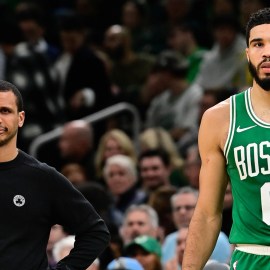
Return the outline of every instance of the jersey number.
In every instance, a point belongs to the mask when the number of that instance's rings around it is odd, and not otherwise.
[[[270,225],[270,183],[265,183],[261,188],[261,198],[262,214],[262,218],[264,222],[268,225]]]

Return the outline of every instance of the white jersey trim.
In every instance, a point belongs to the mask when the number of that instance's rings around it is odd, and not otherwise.
[[[232,142],[234,135],[235,128],[236,114],[236,100],[235,102],[236,97],[235,95],[230,97],[230,122],[229,126],[228,135],[225,143],[224,150],[224,154],[226,158],[226,162],[228,165],[228,155]]]
[[[249,88],[247,92],[246,90],[245,97],[245,103],[247,112],[251,120],[256,124],[264,128],[270,128],[270,123],[265,122],[256,116],[256,115],[253,109],[251,99],[251,88]]]

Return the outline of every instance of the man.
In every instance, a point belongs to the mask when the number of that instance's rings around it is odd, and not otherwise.
[[[183,170],[184,174],[188,180],[190,186],[198,190],[199,188],[199,176],[201,164],[201,161],[198,150],[198,145],[195,143],[194,143],[187,148],[186,152],[186,156]]]
[[[245,44],[245,39],[239,29],[239,24],[235,15],[219,15],[212,20],[214,42],[213,46],[205,55],[200,65],[200,68],[194,81],[200,85],[204,89],[221,89],[225,87],[229,89],[234,88],[241,90],[247,86],[250,82],[247,73],[247,65],[244,52]]]
[[[183,136],[198,125],[198,121],[199,103],[202,96],[202,88],[198,85],[194,83],[190,84],[186,78],[189,66],[188,60],[182,57],[180,57],[178,53],[171,51],[164,51],[158,55],[157,60],[154,67],[156,71],[162,79],[163,83],[164,89],[161,93],[153,98],[146,113],[146,127],[154,127],[158,126],[162,127],[168,131],[174,140],[176,142],[180,143]]]
[[[164,270],[178,270],[180,265],[180,267],[181,267],[186,244],[186,240],[188,235],[188,226],[184,225],[177,233],[177,241],[176,252],[175,257],[168,262],[165,266]],[[203,270],[225,270],[229,269],[229,268],[228,264],[219,262],[214,260],[209,260]]]
[[[120,234],[125,245],[129,243],[138,236],[143,235],[147,235],[156,238],[158,237],[158,231],[159,225],[158,216],[155,210],[151,206],[144,204],[139,205],[132,205],[126,210],[123,223],[120,229]]]
[[[198,118],[197,126],[184,135],[184,136],[181,140],[177,145],[181,156],[185,159],[190,159],[190,151],[195,154],[195,148],[197,148],[198,140],[198,131],[200,122],[204,112],[211,107],[228,98],[233,94],[237,93],[237,89],[230,89],[225,88],[221,89],[204,89],[203,94],[201,98],[199,103]],[[197,165],[200,167],[199,154],[197,159],[192,153],[192,160],[188,160],[188,162],[185,162],[185,167],[189,167],[190,164]],[[193,177],[196,178],[194,173]],[[195,186],[198,185],[196,182]],[[189,175],[186,176],[189,177]],[[197,172],[197,167],[196,170]]]
[[[177,246],[177,239],[178,235],[183,228],[188,227],[194,212],[198,197],[198,191],[197,189],[188,186],[180,188],[177,193],[172,196],[171,199],[172,214],[175,226],[178,230],[170,234],[166,237],[162,247],[162,262],[165,263],[173,257],[176,252]],[[228,238],[223,232],[220,232],[214,251],[211,255],[211,259],[226,263],[229,261],[231,253],[231,248],[229,243]]]
[[[198,201],[190,226],[183,263],[183,270],[198,270],[203,268],[215,244],[222,222],[223,199],[229,178],[230,178],[233,197],[233,224],[230,234],[230,243],[237,245],[231,260],[231,269],[237,270],[250,269],[248,270],[269,269],[269,257],[270,253],[269,242],[270,231],[269,226],[270,222],[268,206],[269,190],[269,137],[270,117],[269,113],[270,93],[270,65],[269,61],[270,55],[270,8],[265,8],[252,14],[247,25],[246,38],[247,43],[246,54],[249,64],[249,68],[253,78],[253,87],[209,109],[203,116],[199,134],[199,145],[202,161],[200,177],[200,193]]]
[[[19,150],[16,145],[18,129],[23,126],[25,118],[21,94],[13,84],[5,81],[0,81],[0,154],[1,204],[0,211],[6,216],[1,220],[0,231],[0,269],[28,269],[47,270],[48,264],[46,249],[51,227],[56,224],[62,225],[76,236],[76,244],[71,253],[57,264],[56,269],[86,269],[106,247],[109,241],[109,232],[104,222],[99,216],[89,202],[71,185],[69,181],[54,169]]]
[[[15,45],[14,40],[12,46],[3,47],[5,54],[5,68],[4,79],[14,84],[19,88],[25,103],[25,108],[27,115],[27,121],[18,135],[19,137],[17,143],[21,150],[28,152],[30,144],[38,136],[46,132],[51,130],[61,123],[63,123],[63,116],[57,102],[57,86],[52,69],[53,62],[58,54],[58,50],[46,39],[46,18],[44,12],[35,4],[28,3],[17,9],[15,14],[17,19],[15,27],[9,24],[5,25],[4,36],[13,35],[17,40]],[[24,40],[19,42],[21,34]],[[17,38],[15,32],[18,31]]]
[[[50,34],[47,30],[49,25],[48,24],[48,18],[46,13],[40,6],[35,3],[23,3],[25,4],[19,5],[15,12],[16,20],[17,18],[18,25],[21,30],[24,41],[19,43],[16,49],[19,53],[24,54],[29,54],[34,52],[39,53],[46,57],[47,61],[54,61],[58,55],[59,49],[50,42],[48,38]]]
[[[103,62],[87,44],[87,37],[88,31],[86,26],[82,19],[76,15],[64,15],[60,22],[59,38],[63,49],[55,63],[55,68],[59,81],[60,101],[66,113],[67,119],[72,120],[80,118],[103,109],[111,104],[110,82]]]
[[[134,100],[138,95],[142,87],[146,81],[147,77],[153,66],[155,57],[146,53],[138,53],[133,50],[132,45],[132,36],[128,29],[125,26],[114,24],[107,28],[104,34],[104,39],[103,48],[105,52],[109,57],[111,64],[109,74],[112,86],[112,90],[114,101],[115,103],[124,101],[132,104],[137,105],[138,111],[140,111],[140,109]],[[119,128],[125,126],[125,130],[128,132],[132,132],[132,128],[130,124],[130,117],[126,114],[120,113],[118,116],[113,118],[115,126]]]
[[[63,131],[59,139],[58,144],[62,161],[62,165],[74,162],[82,165],[86,172],[88,180],[95,180],[94,161],[93,162],[94,155],[93,147],[94,141],[94,136],[92,126],[83,120],[74,120],[66,123],[63,127]]]
[[[136,165],[131,158],[125,155],[113,155],[106,160],[103,172],[104,177],[107,190],[112,197],[115,202],[115,206],[119,213],[123,216],[128,207],[134,204],[139,204],[144,202],[145,198],[145,193],[138,188],[138,181],[137,174]]]
[[[114,92],[118,97],[119,100],[123,100],[132,102],[130,95],[132,91],[137,92],[146,80],[148,74],[152,68],[154,62],[154,58],[152,55],[137,53],[132,49],[132,39],[131,35],[129,31],[126,27],[119,25],[112,25],[106,29],[104,36],[104,49],[109,56],[112,62],[112,66],[110,72],[110,76],[115,89]]]
[[[192,83],[198,73],[201,62],[207,50],[200,46],[200,39],[202,32],[197,24],[192,22],[181,22],[171,26],[167,39],[167,43],[169,47],[174,51],[181,54],[188,60],[189,64],[187,75],[188,82]]]
[[[182,265],[182,264],[185,247],[186,243],[186,239],[188,234],[188,226],[184,225],[181,229],[176,232],[176,249],[175,254],[172,254],[173,257],[165,264],[164,269],[167,270],[175,270],[180,268],[178,267]]]
[[[142,153],[139,158],[139,168],[143,189],[149,194],[156,189],[161,186],[167,186],[171,184],[169,178],[171,171],[170,161],[169,157],[167,153],[163,151],[153,149],[155,150],[148,150]]]

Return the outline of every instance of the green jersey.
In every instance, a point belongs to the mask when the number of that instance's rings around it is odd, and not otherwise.
[[[252,107],[250,95],[252,90],[247,90],[230,98],[230,126],[227,141],[225,145],[224,152],[227,162],[227,171],[231,182],[233,198],[233,223],[230,235],[230,243],[247,244],[270,245],[270,124],[259,119],[255,114]]]

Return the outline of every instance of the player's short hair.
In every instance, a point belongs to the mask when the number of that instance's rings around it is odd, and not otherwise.
[[[270,24],[270,8],[265,8],[261,9],[256,12],[252,13],[246,26],[246,43],[248,47],[249,45],[250,30],[254,27],[263,24]]]

